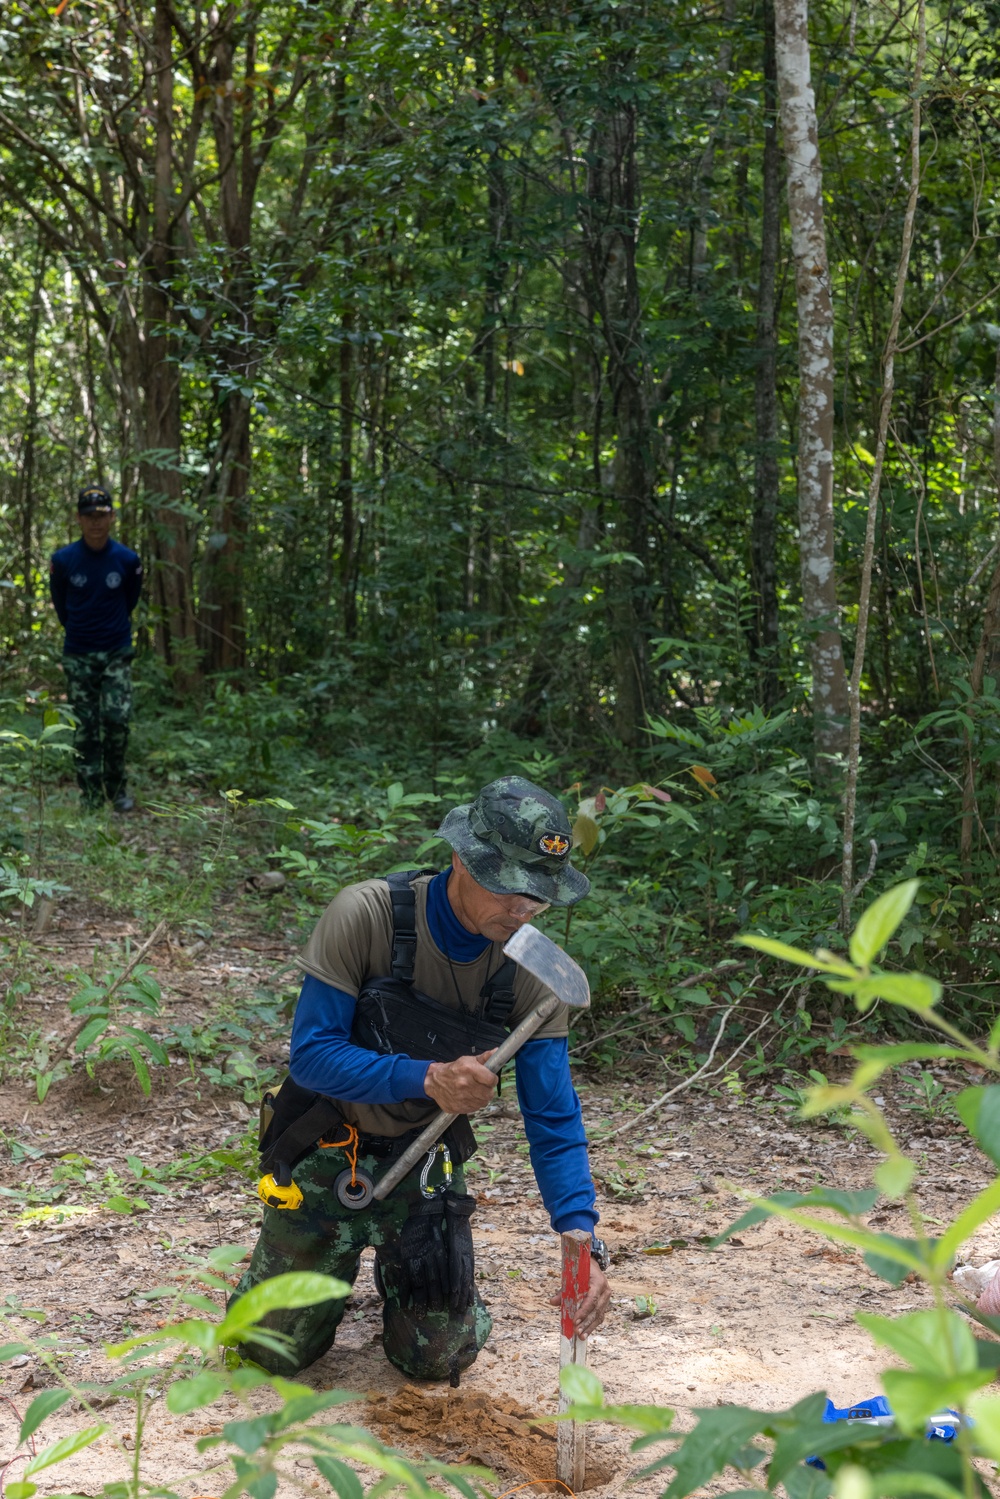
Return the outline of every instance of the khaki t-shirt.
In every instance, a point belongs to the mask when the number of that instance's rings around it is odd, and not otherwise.
[[[356,998],[365,982],[391,974],[392,909],[389,888],[384,880],[370,880],[343,888],[320,918],[299,961],[304,971]],[[482,987],[504,960],[501,943],[492,943],[477,960],[463,963],[448,959],[431,938],[426,919],[427,887],[432,876],[418,876],[414,881],[417,942],[414,975],[414,987],[448,1007],[478,1010]],[[369,1104],[335,1100],[346,1119],[364,1133],[394,1137],[427,1122],[438,1108],[431,1099],[416,1099],[397,1104]],[[512,1029],[551,991],[523,968],[516,967],[514,985],[515,1001],[509,1024]],[[536,1031],[538,1037],[561,1038],[568,1035],[568,1008],[561,1004],[555,1014]]]

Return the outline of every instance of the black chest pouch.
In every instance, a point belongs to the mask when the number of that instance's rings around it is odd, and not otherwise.
[[[402,980],[388,977],[369,981],[359,993],[351,1035],[352,1044],[382,1054],[402,1054],[419,1061],[448,1062],[496,1048],[506,1039],[507,1029],[487,1014],[475,1014],[444,1005]]]

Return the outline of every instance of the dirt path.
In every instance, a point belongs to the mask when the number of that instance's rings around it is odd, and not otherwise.
[[[670,1405],[686,1424],[694,1408],[728,1402],[777,1409],[820,1387],[842,1404],[876,1392],[882,1359],[852,1319],[856,1310],[898,1311],[926,1303],[921,1286],[887,1287],[855,1257],[772,1221],[709,1253],[702,1241],[739,1215],[738,1191],[869,1186],[873,1156],[864,1142],[835,1128],[798,1125],[770,1094],[688,1098],[617,1143],[607,1133],[656,1093],[581,1074],[578,1081],[592,1139],[603,1231],[613,1255],[614,1305],[605,1325],[591,1340],[590,1361],[610,1400]],[[0,1125],[9,1146],[0,1159],[0,1295],[17,1328],[31,1330],[17,1309],[39,1308],[67,1345],[64,1367],[88,1379],[111,1377],[103,1345],[155,1325],[163,1313],[141,1295],[168,1280],[189,1257],[225,1243],[252,1246],[259,1214],[252,1191],[233,1169],[179,1178],[166,1192],[145,1189],[126,1164],[130,1155],[161,1175],[185,1151],[212,1150],[245,1136],[251,1113],[238,1090],[211,1084],[180,1055],[146,1100],[123,1067],[57,1082],[40,1105],[30,1084],[8,1086],[0,1099]],[[379,1309],[368,1253],[335,1348],[305,1376],[315,1388],[348,1387],[368,1402],[345,1407],[342,1419],[368,1425],[403,1450],[488,1462],[504,1481],[493,1492],[549,1471],[553,1439],[531,1419],[556,1409],[559,1329],[547,1299],[557,1284],[558,1251],[531,1177],[515,1107],[507,1100],[489,1115],[487,1137],[469,1181],[481,1202],[474,1221],[480,1286],[495,1319],[493,1338],[457,1393],[435,1385],[411,1392],[381,1354]],[[198,956],[163,944],[151,954],[172,1024],[196,1024],[221,997],[244,1013],[291,955],[285,944],[241,936],[237,925]],[[926,1211],[945,1222],[990,1177],[987,1164],[929,1110],[896,1115],[913,1151],[925,1161],[919,1189]],[[95,923],[88,913],[67,908],[37,948],[48,975],[22,1003],[29,1023],[41,1032],[70,1033],[65,972],[102,940],[125,937],[128,923]],[[156,1401],[147,1427],[146,1477],[173,1484],[199,1466],[193,1443],[236,1413],[227,1401],[188,1417],[173,1417]],[[128,1449],[111,1436],[39,1480],[39,1492],[95,1493],[104,1481],[124,1476]],[[15,1455],[18,1415],[48,1378],[35,1359],[0,1366],[0,1468]],[[617,1428],[597,1426],[589,1438],[599,1496],[617,1495],[642,1464]],[[99,1204],[110,1172],[149,1209],[115,1214]],[[87,1158],[60,1200],[41,1204],[69,1151]],[[46,1421],[39,1438],[50,1442],[84,1423],[69,1406]],[[131,1428],[132,1407],[118,1400],[102,1413],[118,1436]],[[880,1205],[870,1221],[906,1233],[902,1211]],[[988,1227],[972,1245],[972,1259],[993,1258],[999,1245]],[[637,1499],[661,1493],[665,1481],[650,1477],[631,1484]],[[10,1142],[45,1154],[13,1163]],[[264,1061],[281,1066],[280,1041]]]

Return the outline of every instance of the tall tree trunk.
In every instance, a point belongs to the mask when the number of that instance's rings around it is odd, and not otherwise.
[[[708,137],[697,165],[695,188],[698,200],[698,216],[692,232],[692,240],[689,281],[692,290],[698,289],[704,281],[708,270],[708,238],[712,212],[712,181],[716,156],[720,143],[720,125],[723,119],[730,88],[728,77],[732,63],[733,46],[730,37],[725,37],[720,45],[717,74],[712,83],[711,88],[714,116],[708,128]],[[723,0],[723,24],[729,28],[734,24],[736,13],[735,0]]]
[[[79,385],[85,408],[87,431],[86,450],[91,472],[98,477],[105,476],[102,454],[101,429],[92,345],[91,317],[85,301],[81,301],[81,320],[84,343],[84,371]]]
[[[38,425],[38,336],[41,308],[41,294],[46,264],[44,248],[40,237],[32,283],[26,355],[28,395],[24,424],[20,481],[22,569],[24,582],[23,620],[26,640],[30,639],[36,599],[34,583],[35,475],[36,445]]]
[[[852,903],[864,880],[854,885],[854,846],[856,797],[861,743],[860,696],[869,618],[876,526],[895,386],[895,360],[920,187],[921,98],[925,57],[925,0],[917,0],[918,20],[917,48],[911,89],[912,109],[909,187],[888,333],[883,358],[882,386],[878,418],[876,447],[869,497],[859,593],[856,641],[850,681],[850,726],[844,798],[841,922],[845,934],[850,928]]]
[[[357,605],[355,551],[357,545],[354,494],[353,452],[354,424],[353,334],[355,323],[350,287],[345,287],[339,359],[339,441],[337,495],[341,519],[340,584],[344,633],[347,640],[355,640],[357,633]],[[353,245],[351,236],[345,236],[345,259],[349,264]]]
[[[482,439],[488,453],[489,468],[495,469],[497,454],[506,479],[509,462],[509,417],[513,356],[513,332],[507,326],[502,388],[498,411],[498,356],[503,320],[503,298],[508,269],[506,243],[510,210],[509,196],[498,141],[492,136],[487,146],[486,180],[490,242],[485,275],[483,321],[478,341],[482,364]],[[474,503],[470,512],[470,543],[475,537],[475,598],[480,614],[489,618],[493,608],[494,534],[505,535],[511,504],[511,493],[508,487],[483,499],[478,485],[472,491]],[[501,49],[494,49],[493,76],[499,88],[504,82],[504,58]],[[493,628],[487,622],[482,642],[489,647]],[[497,444],[497,428],[501,427],[505,435]]]
[[[588,300],[597,316],[606,345],[606,367],[617,439],[610,486],[616,504],[615,549],[635,559],[618,562],[608,576],[609,621],[615,673],[615,731],[627,750],[641,744],[648,697],[649,675],[647,649],[649,634],[652,554],[648,545],[649,519],[652,513],[655,471],[650,418],[651,395],[642,338],[642,312],[636,262],[640,193],[636,154],[636,112],[633,104],[620,104],[597,122],[590,141],[587,197],[583,208]]]
[[[1000,561],[998,559],[991,578],[980,637],[970,676],[971,704],[981,697],[987,675],[1000,682]],[[972,737],[966,729],[964,737],[965,765],[960,832],[960,852],[963,881],[968,888],[973,882],[973,850],[976,823],[981,821],[978,812],[977,780],[980,760]],[[1000,512],[1000,340],[996,347],[993,411],[993,462],[997,504]],[[971,924],[971,905],[967,902],[963,910],[963,925],[967,932]]]
[[[226,250],[225,302],[229,312],[219,320],[217,357],[225,377],[219,381],[220,431],[211,542],[204,558],[200,630],[208,671],[240,671],[245,664],[246,644],[244,569],[249,520],[247,507],[251,462],[252,379],[256,323],[254,315],[255,285],[250,244],[252,208],[259,168],[252,151],[252,127],[255,104],[256,31],[232,10],[226,28],[217,36],[207,74],[215,97],[210,117],[220,166],[219,217]],[[235,31],[245,25],[244,79],[235,79]]]
[[[751,564],[755,598],[755,618],[753,645],[761,703],[767,711],[774,707],[780,694],[778,659],[777,525],[779,494],[777,364],[777,273],[780,248],[780,180],[777,129],[777,79],[775,55],[773,0],[763,0],[764,45],[763,56],[764,105],[764,136],[762,162],[761,238],[758,281],[758,302],[756,330],[754,503],[751,538]]]
[[[220,415],[219,458],[212,532],[205,552],[199,628],[207,672],[240,671],[245,663],[246,641],[243,572],[248,525],[247,495],[251,461],[251,400],[240,390],[230,390],[222,405]]]
[[[153,600],[157,611],[157,634],[161,656],[174,671],[175,690],[184,697],[197,681],[197,648],[192,593],[191,553],[187,521],[182,511],[183,489],[178,463],[181,443],[181,415],[178,365],[174,359],[173,315],[168,287],[173,259],[171,244],[173,87],[172,32],[168,0],[157,0],[154,18],[153,55],[156,141],[154,166],[153,231],[144,286],[143,382],[145,390],[145,435],[142,477],[151,532]]]
[[[804,623],[810,638],[814,746],[818,770],[823,770],[825,757],[847,750],[849,706],[836,594],[833,512],[833,427],[834,403],[833,314],[825,232],[817,119],[811,80],[807,0],[774,0],[776,60],[798,312],[799,391],[798,406],[798,474],[800,553]]]

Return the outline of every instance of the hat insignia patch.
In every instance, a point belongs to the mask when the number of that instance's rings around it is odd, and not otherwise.
[[[565,836],[557,832],[550,832],[543,835],[539,840],[539,848],[542,853],[549,856],[560,858],[565,856],[570,848],[570,840]]]

